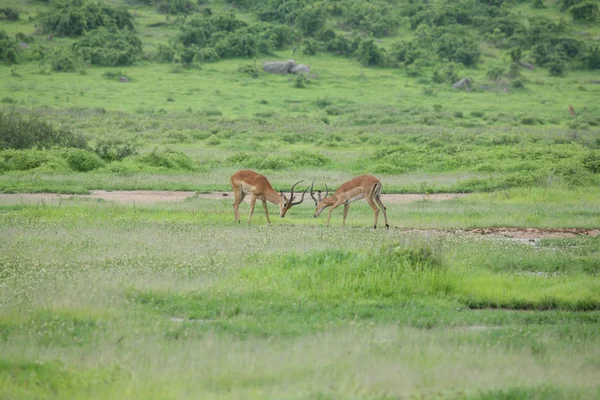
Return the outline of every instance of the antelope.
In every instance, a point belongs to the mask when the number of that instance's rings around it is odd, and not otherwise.
[[[304,190],[301,200],[294,202],[294,189],[302,180],[295,183],[291,189],[290,198],[288,199],[283,192],[276,192],[273,188],[266,177],[251,170],[239,170],[231,176],[230,181],[235,196],[234,209],[235,221],[240,223],[239,206],[244,199],[246,195],[251,194],[250,213],[248,219],[248,225],[250,223],[257,198],[262,201],[268,225],[271,223],[268,212],[267,201],[279,205],[280,217],[284,218],[287,212],[291,207],[302,203],[308,187]]]
[[[369,175],[360,175],[344,183],[329,197],[329,191],[326,184],[326,192],[324,197],[321,196],[321,191],[317,191],[318,198],[315,198],[313,190],[314,184],[314,179],[310,189],[310,195],[315,202],[316,210],[313,218],[318,218],[327,207],[331,207],[328,214],[327,225],[329,225],[332,211],[340,205],[344,204],[343,219],[343,225],[345,223],[350,203],[360,200],[364,198],[373,210],[374,214],[374,229],[376,229],[378,220],[379,208],[383,211],[386,226],[389,230],[389,226],[387,218],[386,208],[381,201],[381,182],[373,176]]]

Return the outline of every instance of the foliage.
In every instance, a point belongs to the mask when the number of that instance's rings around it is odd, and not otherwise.
[[[433,72],[432,80],[437,83],[453,83],[459,80],[458,70],[460,65],[452,62],[445,62],[437,65]]]
[[[387,54],[385,49],[378,47],[371,38],[370,40],[365,40],[360,42],[356,51],[354,54],[357,59],[361,65],[366,66],[382,66],[386,63],[387,59]]]
[[[0,30],[0,62],[4,62],[10,64],[17,63],[17,45],[16,41],[8,36],[4,30]]]
[[[120,29],[134,30],[134,17],[125,7],[116,7],[88,0],[58,0],[52,2],[50,11],[40,16],[40,24],[43,29],[48,32],[63,36],[79,36],[86,32],[101,27],[109,27],[113,26]]]
[[[1,8],[0,10],[0,14],[4,14],[4,16],[7,20],[11,21],[15,21],[19,20],[20,12],[20,10],[16,8],[11,7],[7,7],[5,8]]]
[[[393,6],[389,4],[375,3],[360,0],[358,1],[349,1],[344,12],[345,23],[354,28],[367,32],[375,37],[388,36],[392,35],[400,25],[399,17],[395,14]]]
[[[100,28],[85,32],[77,41],[74,46],[74,51],[81,55],[85,60],[94,65],[105,66],[125,66],[133,64],[139,57],[142,51],[142,42],[133,31],[125,30],[118,30],[114,28],[110,28],[100,27]]]
[[[107,162],[120,161],[127,157],[133,156],[138,153],[138,146],[133,141],[122,139],[98,139],[93,147],[94,153]]]
[[[58,72],[69,72],[80,71],[83,67],[83,59],[79,53],[75,52],[72,46],[66,45],[61,45],[50,48],[44,55],[44,62],[50,66],[53,71]]]
[[[256,65],[256,62],[252,63],[241,64],[238,68],[238,71],[242,73],[246,74],[253,78],[258,78],[259,74],[259,70]]]
[[[66,172],[70,171],[81,172],[86,172],[94,170],[104,166],[102,159],[95,154],[83,149],[70,148],[68,149],[54,149],[48,150],[26,149],[0,150],[0,171],[24,171],[33,170],[53,172]]]
[[[480,53],[477,41],[471,35],[466,28],[458,26],[452,26],[452,28],[441,28],[435,32],[437,37],[435,44],[437,54],[443,59],[461,63],[466,66],[475,66],[479,59]]]
[[[285,35],[286,29],[276,24],[269,25],[263,24],[258,27],[253,27],[236,18],[233,12],[203,16],[196,16],[182,24],[179,32],[172,42],[171,47],[177,49],[174,53],[164,46],[159,49],[159,58],[166,61],[172,55],[183,63],[190,63],[195,59],[202,61],[214,61],[220,58],[243,57],[253,57],[259,54],[270,54],[277,48],[286,43]],[[262,32],[261,27],[269,29]]]
[[[191,0],[156,0],[156,8],[159,13],[164,14],[169,14],[173,15],[182,14],[191,14],[197,11],[197,3]]]
[[[305,39],[302,43],[302,53],[306,55],[316,55],[317,53],[318,48],[318,44],[314,39],[308,38],[310,39]]]
[[[600,21],[600,12],[598,6],[595,2],[586,1],[577,4],[569,8],[569,10],[574,20],[581,20],[585,21],[592,22]]]
[[[497,80],[503,76],[506,75],[506,71],[504,67],[500,67],[496,66],[497,67],[492,67],[487,70],[486,75],[490,80]]]
[[[159,150],[158,148],[154,148],[152,152],[135,157],[135,161],[148,166],[162,168],[170,170],[183,170],[192,171],[196,169],[191,159],[184,153],[169,149]]]
[[[24,149],[31,148],[46,149],[54,146],[65,147],[87,148],[86,139],[67,128],[55,128],[43,119],[32,114],[24,114],[11,107],[9,108],[0,109],[0,149]]]

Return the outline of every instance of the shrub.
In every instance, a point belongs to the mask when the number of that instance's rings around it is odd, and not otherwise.
[[[238,71],[242,73],[246,74],[253,78],[257,79],[259,75],[259,71],[256,65],[256,63],[245,63],[247,64],[242,64],[238,67]]]
[[[32,114],[23,115],[17,112],[13,107],[8,109],[0,109],[0,149],[50,148],[54,146],[67,147],[86,148],[87,145],[83,137],[75,134],[70,130],[66,128],[55,128],[42,119]]]
[[[67,45],[59,45],[48,50],[44,55],[44,62],[50,66],[53,71],[58,72],[72,72],[80,70],[83,68],[83,59],[78,53],[74,52],[72,47]]]
[[[5,62],[9,64],[17,63],[17,42],[13,39],[8,36],[4,30],[0,30],[0,62]]]
[[[186,154],[168,149],[161,151],[160,152],[156,147],[152,152],[144,155],[137,156],[136,161],[145,165],[173,170],[184,170],[193,171],[195,167],[191,159]]]
[[[25,171],[34,169],[48,171],[70,171],[87,172],[104,166],[104,162],[96,155],[85,150],[72,148],[70,149],[62,149],[42,150],[34,149],[4,150],[0,151],[0,170],[11,171]]]
[[[310,79],[305,75],[307,74],[299,73],[301,74],[297,74],[294,80],[294,87],[299,88],[303,88],[308,84],[310,83]]]
[[[598,151],[593,151],[588,154],[583,160],[583,165],[586,170],[592,173],[596,174],[600,173],[600,152]]]
[[[572,6],[569,10],[570,13],[575,20],[582,20],[590,22],[594,22],[600,20],[600,14],[599,10],[598,5],[590,1],[588,1]]]
[[[66,149],[60,152],[61,155],[66,161],[72,170],[80,172],[87,172],[104,166],[104,161],[97,155],[93,153],[80,149],[76,149]]]
[[[93,148],[94,153],[104,160],[111,162],[123,160],[123,159],[137,154],[138,148],[136,144],[131,141],[127,141],[123,139],[99,139],[96,143]]]
[[[194,12],[198,9],[196,5],[192,0],[157,0],[156,2],[157,12],[163,14],[169,14],[173,15],[180,14],[189,14]]]
[[[497,80],[503,76],[504,76],[506,72],[505,68],[501,67],[492,67],[487,70],[486,75],[490,80]]]
[[[588,68],[593,69],[600,69],[600,47],[597,45],[591,45],[593,46],[589,47],[584,57],[584,62]]]
[[[295,17],[295,21],[298,27],[304,34],[309,35],[313,35],[324,27],[327,19],[327,15],[323,7],[319,6],[307,6],[297,13]]]
[[[470,33],[467,28],[461,26],[445,27],[436,31],[438,37],[435,43],[436,51],[440,58],[460,63],[466,66],[476,66],[480,56],[479,45],[476,39]]]
[[[446,63],[438,64],[435,69],[433,73],[432,80],[437,83],[452,83],[456,82],[459,78],[458,71],[458,64],[451,62],[444,62]]]
[[[306,55],[315,55],[317,54],[318,44],[314,39],[308,38],[303,41],[302,45],[303,49],[302,48],[302,53]]]
[[[100,27],[100,28],[85,32],[83,36],[78,39],[74,46],[74,50],[83,56],[84,59],[94,65],[107,66],[125,66],[133,64],[139,57],[142,51],[142,42],[133,31],[125,30],[120,30],[113,28]]]
[[[125,7],[116,7],[97,2],[85,0],[58,0],[52,2],[50,11],[40,16],[40,25],[44,31],[66,36],[79,36],[86,32],[101,27],[107,27],[114,26],[119,29],[123,29],[134,30],[134,17]]]
[[[156,53],[155,59],[160,62],[172,62],[174,58],[175,54],[175,49],[173,49],[170,45],[160,44],[159,43]]]
[[[361,41],[357,49],[354,54],[360,63],[364,66],[379,66],[384,65],[386,61],[387,55],[384,49],[380,48],[376,45],[372,39],[370,40]]]
[[[4,15],[6,19],[11,21],[15,21],[19,20],[20,12],[20,10],[16,8],[9,7],[0,9],[0,14],[4,14]]]

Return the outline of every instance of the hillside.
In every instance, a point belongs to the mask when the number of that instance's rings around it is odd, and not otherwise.
[[[3,136],[15,131],[13,112],[33,122],[67,130],[82,139],[79,148],[98,157],[84,166],[55,161],[64,157],[43,149],[32,155],[22,150],[5,150],[0,156],[0,191],[42,190],[77,191],[109,188],[226,189],[228,172],[241,166],[282,172],[285,180],[293,181],[290,170],[333,178],[364,172],[390,175],[391,191],[444,190],[472,191],[544,183],[551,174],[583,185],[597,180],[600,113],[598,2],[556,1],[442,1],[422,2],[300,1],[237,2],[172,0],[168,1],[24,1],[17,3],[1,0],[2,20],[4,66],[0,66]],[[309,75],[275,75],[262,72],[262,62],[292,59],[312,67]],[[468,90],[455,90],[450,85],[463,77],[471,80]],[[115,174],[134,174],[113,188]],[[7,138],[2,146],[7,149],[37,146],[10,144]],[[180,176],[177,182],[159,177],[166,173]],[[199,184],[186,175],[206,174]],[[24,171],[37,170],[36,183]],[[522,67],[518,62],[534,64],[533,70]]]

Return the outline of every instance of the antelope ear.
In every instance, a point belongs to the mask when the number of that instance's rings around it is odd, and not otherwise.
[[[283,192],[281,190],[280,195],[281,197],[285,199],[285,196]]]

